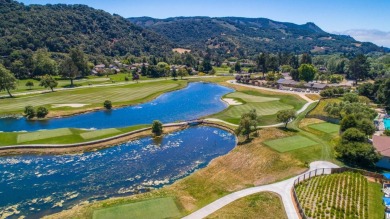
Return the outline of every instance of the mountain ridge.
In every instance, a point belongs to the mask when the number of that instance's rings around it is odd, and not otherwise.
[[[306,52],[321,53],[348,52],[359,53],[380,52],[384,49],[370,42],[360,42],[349,36],[343,35],[339,35],[325,32],[313,22],[308,22],[304,24],[296,24],[288,22],[280,22],[265,18],[224,17],[216,17],[199,16],[195,17],[175,17],[163,19],[159,19],[148,17],[139,17],[127,18],[133,23],[161,34],[180,47],[196,50],[200,48],[204,50],[208,48],[219,50],[220,53],[226,52],[247,53],[247,55],[253,55],[260,52],[288,52],[301,53]]]

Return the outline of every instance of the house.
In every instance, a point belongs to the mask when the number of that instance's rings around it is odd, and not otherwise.
[[[372,140],[374,148],[383,156],[381,160],[376,164],[377,166],[383,168],[390,169],[390,137],[386,136],[378,136],[374,135]]]
[[[277,82],[278,85],[289,86],[289,87],[293,87],[299,84],[299,82],[293,80],[287,79],[279,79]]]
[[[103,64],[98,64],[100,65],[97,65],[93,68],[97,71],[101,71],[105,69],[105,65]]]

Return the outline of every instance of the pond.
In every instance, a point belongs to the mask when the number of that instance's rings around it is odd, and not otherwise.
[[[186,88],[164,94],[152,101],[142,104],[120,108],[109,111],[104,110],[62,118],[58,118],[42,121],[30,121],[24,118],[8,118],[0,119],[0,131],[6,132],[21,131],[35,131],[45,129],[70,128],[97,129],[114,128],[123,127],[141,124],[151,124],[153,120],[159,120],[164,123],[168,123],[172,122],[190,120],[213,114],[223,110],[228,107],[221,99],[222,96],[233,91],[232,89],[212,83],[205,83],[198,82],[194,83],[190,83]]]
[[[149,137],[143,138],[98,151],[72,155],[31,155],[0,157],[0,218],[18,218],[23,215],[29,218],[39,218],[45,215],[61,211],[81,202],[105,199],[111,197],[129,195],[170,184],[209,164],[212,159],[227,153],[235,147],[236,139],[234,135],[227,131],[212,127],[204,126],[194,126],[187,129],[171,133],[165,136],[159,141]]]

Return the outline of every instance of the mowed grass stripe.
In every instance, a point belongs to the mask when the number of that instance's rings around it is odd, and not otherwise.
[[[95,138],[99,137],[113,134],[117,133],[121,133],[121,131],[117,129],[113,128],[109,128],[111,129],[105,129],[101,130],[91,131],[80,134],[81,137],[86,140]]]
[[[167,198],[160,198],[129,204],[112,207],[99,210],[95,210],[93,214],[93,219],[114,219],[125,218],[129,219],[148,218],[158,219],[171,218],[177,218],[181,216],[180,212],[172,197]]]
[[[264,142],[264,144],[265,144],[271,148],[279,152],[285,152],[294,150],[311,146],[317,145],[318,143],[307,138],[299,135],[294,136],[285,138],[272,140]]]
[[[236,92],[229,94],[225,97],[232,98],[239,98],[245,101],[246,102],[265,102],[274,101],[278,101],[281,99],[279,98],[274,98],[259,96],[251,95],[240,92]]]
[[[253,109],[256,109],[257,114],[260,115],[271,115],[275,114],[280,110],[289,109],[293,109],[293,106],[281,103],[282,102],[276,101],[271,101],[273,102],[261,103],[249,103],[242,105],[234,106],[230,108],[225,112],[223,113],[224,115],[236,118],[240,118],[243,113],[246,113]]]
[[[17,138],[17,143],[20,143],[33,141],[51,138],[66,136],[71,135],[73,134],[71,130],[68,128],[63,128],[61,129],[51,130],[47,130],[35,132],[19,134]]]
[[[328,134],[338,132],[340,128],[340,126],[339,125],[325,122],[326,123],[321,123],[317,124],[309,125],[310,128],[323,132]]]
[[[145,98],[155,93],[174,88],[180,85],[177,83],[165,83],[146,83],[141,86],[133,85],[135,86],[125,86],[120,88],[106,87],[98,87],[86,89],[73,90],[50,93],[43,94],[26,97],[7,99],[0,100],[0,112],[22,111],[24,107],[29,105],[34,106],[38,106],[54,104],[69,104],[73,103],[90,104],[100,104],[103,100],[109,99],[113,102],[128,102],[140,99]]]

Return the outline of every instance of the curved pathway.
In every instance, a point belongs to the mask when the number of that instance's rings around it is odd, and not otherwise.
[[[301,109],[297,111],[297,114],[299,114],[303,112],[313,103],[318,101],[319,100],[315,101],[309,98],[304,94],[306,93],[301,93],[292,91],[288,91],[272,89],[268,88],[261,87],[250,85],[243,84],[239,83],[236,83],[235,80],[230,80],[226,82],[235,85],[247,87],[261,90],[265,90],[275,92],[290,94],[294,94],[297,95],[306,101],[308,102],[301,108]],[[204,120],[209,121],[216,122],[220,122],[231,126],[238,127],[238,125],[236,124],[230,123],[223,120],[218,119],[214,118],[207,118]],[[280,127],[282,127],[286,124],[282,123],[280,123],[276,124],[263,126],[258,126],[258,128]]]
[[[298,213],[296,210],[291,192],[296,179],[303,176],[305,174],[302,174],[295,177],[279,182],[267,185],[254,187],[242,190],[225,196],[198,210],[187,216],[183,219],[197,219],[204,218],[227,205],[243,197],[251,195],[256,193],[263,192],[272,192],[277,194],[281,197],[288,219],[299,219]],[[321,168],[338,168],[338,166],[332,163],[324,161],[318,161],[310,163],[310,168],[307,172]],[[328,172],[324,174],[331,174]]]

